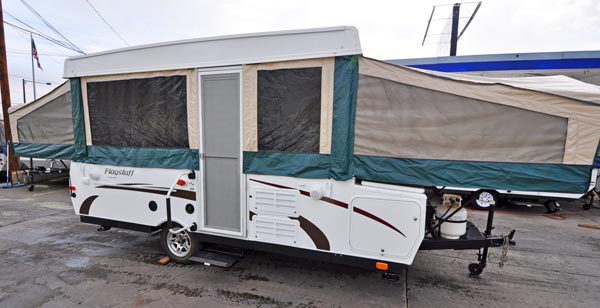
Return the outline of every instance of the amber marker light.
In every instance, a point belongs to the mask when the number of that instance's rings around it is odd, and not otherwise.
[[[388,264],[383,262],[376,262],[375,266],[377,270],[387,271],[389,268]]]

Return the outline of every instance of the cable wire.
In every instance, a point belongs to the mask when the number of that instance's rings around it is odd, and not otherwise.
[[[130,46],[120,34],[111,26],[108,22],[93,5],[92,5],[90,1],[86,0],[85,1],[94,11],[102,20],[112,31],[115,35],[119,37],[120,39],[125,45]]]
[[[61,57],[65,58],[73,56],[71,55],[60,54],[48,53],[39,53],[37,54],[41,56],[57,57]],[[7,53],[20,54],[27,55],[31,55],[31,51],[13,50],[8,49],[7,52]]]
[[[80,53],[82,53],[82,51],[75,49],[69,45],[64,42],[55,39],[44,34],[43,34],[29,30],[6,21],[4,21],[4,23],[24,32],[29,33],[38,37],[45,39],[58,45],[64,48]]]
[[[45,19],[44,19],[42,15],[38,13],[35,9],[24,0],[20,1],[49,28],[54,32],[65,40],[73,49],[82,54],[86,54],[80,48],[73,43],[59,31],[53,26]]]
[[[6,10],[4,10],[5,15],[6,14],[13,19],[25,26],[35,31],[40,32],[42,32],[35,28],[24,22],[10,13]]]
[[[8,22],[5,22],[5,23],[17,28],[22,31],[25,32],[31,33],[48,40],[62,47],[78,52],[80,52],[72,48],[69,48],[68,44],[62,42],[53,38],[50,36],[43,33],[36,28],[32,26],[13,15],[11,13],[6,10],[3,11],[7,14],[7,15],[26,27],[32,29],[33,31],[27,30],[29,29],[20,28]],[[61,42],[61,44],[58,43]]]

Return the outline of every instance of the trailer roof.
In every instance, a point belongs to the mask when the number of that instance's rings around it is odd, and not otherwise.
[[[137,46],[113,50],[69,58],[65,60],[63,77],[68,78],[73,77],[92,76],[189,68],[223,66],[314,58],[362,54],[357,28],[349,26],[334,27],[257,33],[211,37]]]

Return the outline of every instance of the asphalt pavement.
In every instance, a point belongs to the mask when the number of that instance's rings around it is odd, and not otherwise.
[[[25,187],[0,190],[0,307],[307,307],[599,307],[600,301],[600,230],[583,228],[579,224],[600,225],[600,207],[596,204],[590,211],[583,211],[579,202],[561,204],[563,209],[558,215],[545,215],[543,207],[506,206],[497,211],[495,234],[517,229],[516,246],[510,248],[507,262],[501,270],[498,266],[501,249],[494,249],[488,266],[480,277],[468,276],[467,265],[476,259],[476,251],[421,251],[412,265],[399,275],[401,280],[393,282],[382,279],[380,273],[349,267],[248,250],[245,257],[232,267],[227,269],[201,265],[157,264],[163,255],[158,244],[158,236],[113,228],[106,232],[97,232],[97,226],[80,223],[71,206],[66,181],[53,181],[36,187],[35,191],[29,193]],[[469,211],[470,218],[480,226],[485,224],[485,212]]]

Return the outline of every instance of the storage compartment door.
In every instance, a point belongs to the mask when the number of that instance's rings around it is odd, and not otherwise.
[[[395,259],[400,262],[411,263],[423,239],[424,221],[424,211],[416,200],[406,199],[382,199],[371,197],[356,197],[351,202],[350,235],[350,242],[352,249],[358,252],[387,259]]]

